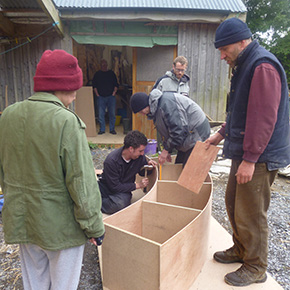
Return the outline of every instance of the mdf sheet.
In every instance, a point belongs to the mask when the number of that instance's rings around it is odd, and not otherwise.
[[[102,248],[103,279],[105,288],[106,287],[113,290],[133,290],[140,289],[145,290],[150,289],[155,290],[159,290],[159,267],[160,245],[158,244],[125,231],[106,225],[106,238],[103,243]]]
[[[85,130],[87,137],[96,137],[96,126],[95,121],[94,104],[92,87],[81,87],[77,92],[77,94],[75,102],[75,109],[76,113],[86,125],[86,130]]]

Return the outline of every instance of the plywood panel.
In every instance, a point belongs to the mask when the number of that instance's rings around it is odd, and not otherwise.
[[[93,94],[92,87],[81,87],[77,92],[77,94],[75,102],[75,109],[76,113],[82,120],[86,125],[86,133],[87,137],[96,137],[96,129],[95,118],[94,107]]]
[[[114,290],[159,290],[159,257],[160,245],[149,240],[141,238],[132,234],[107,225],[105,226],[106,234],[102,247],[103,282],[105,287]]]
[[[103,276],[105,289],[116,290],[149,290],[188,289],[198,275],[205,260],[205,254],[207,250],[208,222],[211,211],[211,180],[209,176],[209,183],[203,185],[202,190],[203,194],[196,195],[179,185],[174,181],[157,181],[165,187],[159,187],[156,182],[150,191],[140,200],[126,208],[104,219],[106,230],[106,238],[102,247]],[[201,209],[191,208],[192,201],[192,197]],[[171,171],[178,170],[176,165],[171,165]],[[164,199],[164,203],[160,200]]]
[[[161,175],[159,176],[161,180],[172,180],[176,181],[179,177],[183,169],[182,164],[174,164],[166,163],[158,168],[161,173]]]
[[[188,208],[174,206],[155,202],[143,201],[142,204],[142,236],[162,244],[168,239],[172,237],[179,231],[197,217],[200,211],[193,210]]]
[[[135,202],[128,207],[112,215],[105,218],[104,221],[105,224],[111,225],[141,236],[142,234],[141,224],[142,216],[141,218],[142,213],[141,208],[142,199],[138,200],[132,200]],[[136,193],[136,199],[138,195],[143,197],[143,199],[150,200],[156,200],[156,196],[157,186],[156,187],[157,179],[157,174],[159,173],[155,169],[149,176],[151,185],[152,183],[152,188],[149,187],[150,191],[148,189],[148,193],[144,195],[141,190],[137,190],[133,192],[133,197]]]
[[[202,210],[207,203],[211,193],[211,184],[204,185],[201,190],[202,194],[198,195],[195,194],[191,191],[181,186],[175,181],[158,181],[157,186],[157,201],[159,202],[166,203],[174,205],[188,207]]]
[[[141,201],[142,200],[138,201],[132,205],[112,215],[105,218],[104,221],[105,225],[111,225],[117,227],[121,229],[141,236],[142,231],[141,226]]]
[[[207,176],[211,166],[220,148],[212,145],[206,150],[206,144],[198,141],[195,146],[178,180],[178,184],[190,190],[195,193],[199,193],[200,190]]]
[[[200,215],[180,232],[175,236],[162,245],[160,256],[160,282],[161,280],[160,288],[161,290],[182,289],[189,289],[190,286],[199,274],[206,259],[208,249],[209,231],[209,223],[211,212],[211,198],[206,207]]]

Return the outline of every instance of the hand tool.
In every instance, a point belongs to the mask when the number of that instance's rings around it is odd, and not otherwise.
[[[147,178],[147,170],[152,170],[153,169],[153,165],[145,165],[140,169],[143,170],[144,168],[145,172],[145,178]],[[145,187],[143,190],[144,194],[145,193],[147,192],[147,188]]]

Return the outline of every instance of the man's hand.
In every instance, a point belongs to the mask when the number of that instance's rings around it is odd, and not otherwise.
[[[148,165],[153,165],[151,166],[155,167],[157,166],[157,162],[153,160],[149,160],[148,163]]]
[[[149,179],[148,178],[144,178],[140,181],[142,182],[136,183],[136,189],[144,188],[148,185],[149,181]]]
[[[162,151],[158,158],[160,166],[161,164],[162,166],[165,162],[166,161],[170,162],[172,161],[171,156],[168,152],[168,151],[164,149],[163,151],[162,149]]]
[[[252,180],[253,175],[255,168],[255,163],[250,162],[243,160],[239,166],[236,175],[237,183],[240,184],[244,184]]]
[[[222,135],[221,134],[217,132],[218,133],[216,133],[208,138],[208,139],[203,142],[206,144],[205,150],[206,148],[206,150],[209,149],[210,144],[211,145],[217,145],[224,139]]]

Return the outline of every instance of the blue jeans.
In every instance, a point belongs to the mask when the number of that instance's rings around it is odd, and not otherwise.
[[[111,95],[112,96],[105,97],[99,96],[98,99],[99,113],[99,117],[100,131],[105,132],[105,116],[106,108],[108,109],[109,119],[109,130],[112,131],[115,129],[115,118],[116,120],[115,113],[116,100],[115,96]]]

